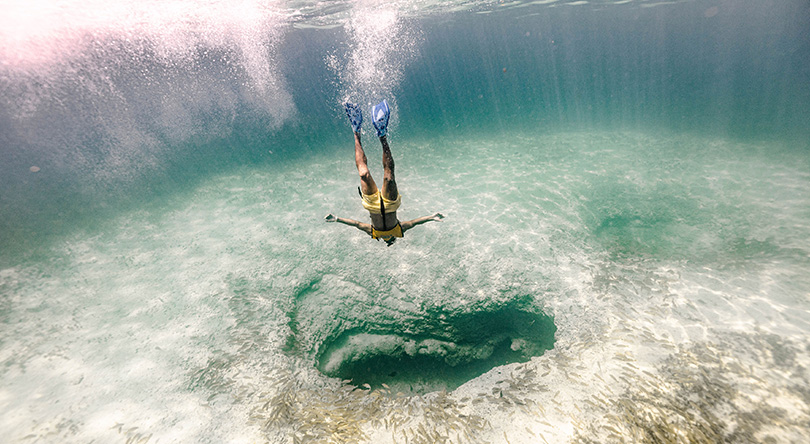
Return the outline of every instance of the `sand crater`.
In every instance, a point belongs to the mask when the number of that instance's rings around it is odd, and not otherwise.
[[[290,318],[291,335],[287,346],[287,352],[304,354],[324,375],[350,380],[352,384],[379,387],[386,383],[393,390],[408,393],[425,393],[437,390],[451,390],[497,366],[515,362],[524,362],[553,348],[556,329],[553,319],[531,306],[532,298],[527,296],[478,301],[470,306],[416,306],[402,296],[372,298],[364,288],[334,276],[325,276],[298,291]]]

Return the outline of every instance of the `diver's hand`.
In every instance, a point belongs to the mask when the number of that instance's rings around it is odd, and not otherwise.
[[[433,214],[431,217],[433,221],[441,221],[445,216],[440,213],[436,212],[438,213]]]
[[[337,218],[331,213],[324,217],[325,222],[329,223],[330,222],[336,222],[337,220]]]

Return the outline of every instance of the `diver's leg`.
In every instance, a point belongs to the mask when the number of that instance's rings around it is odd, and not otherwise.
[[[386,136],[381,136],[380,141],[382,146],[383,156],[382,160],[384,169],[384,178],[382,190],[382,196],[391,201],[396,200],[398,195],[398,191],[395,179],[395,165]]]
[[[355,156],[356,164],[361,183],[361,190],[363,194],[372,195],[378,191],[377,185],[372,177],[367,165],[367,159],[361,144],[361,139],[359,131],[354,133],[355,141]]]

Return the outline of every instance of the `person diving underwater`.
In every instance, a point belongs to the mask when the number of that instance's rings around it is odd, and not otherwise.
[[[387,128],[390,112],[387,102],[384,100],[372,108],[372,123],[382,146],[382,159],[384,170],[383,184],[381,191],[377,186],[367,166],[367,159],[361,143],[361,135],[362,113],[358,105],[348,102],[343,105],[349,118],[354,133],[356,166],[360,177],[360,185],[359,189],[363,207],[370,212],[371,224],[361,222],[354,220],[337,217],[330,213],[325,218],[325,222],[336,222],[355,227],[368,234],[374,239],[386,241],[387,246],[391,246],[397,239],[403,237],[404,233],[415,226],[431,221],[440,221],[445,217],[439,213],[407,221],[400,222],[396,215],[401,203],[401,197],[398,191],[394,171],[394,162],[387,139]]]

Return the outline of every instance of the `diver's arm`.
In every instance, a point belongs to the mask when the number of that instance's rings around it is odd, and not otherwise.
[[[371,225],[354,220],[337,217],[329,213],[325,218],[325,222],[338,222],[347,225],[355,227],[365,232],[370,235],[372,232]]]
[[[440,213],[435,213],[435,214],[400,223],[403,233],[409,229],[414,227],[414,226],[422,224],[431,221],[440,221],[445,217]]]

